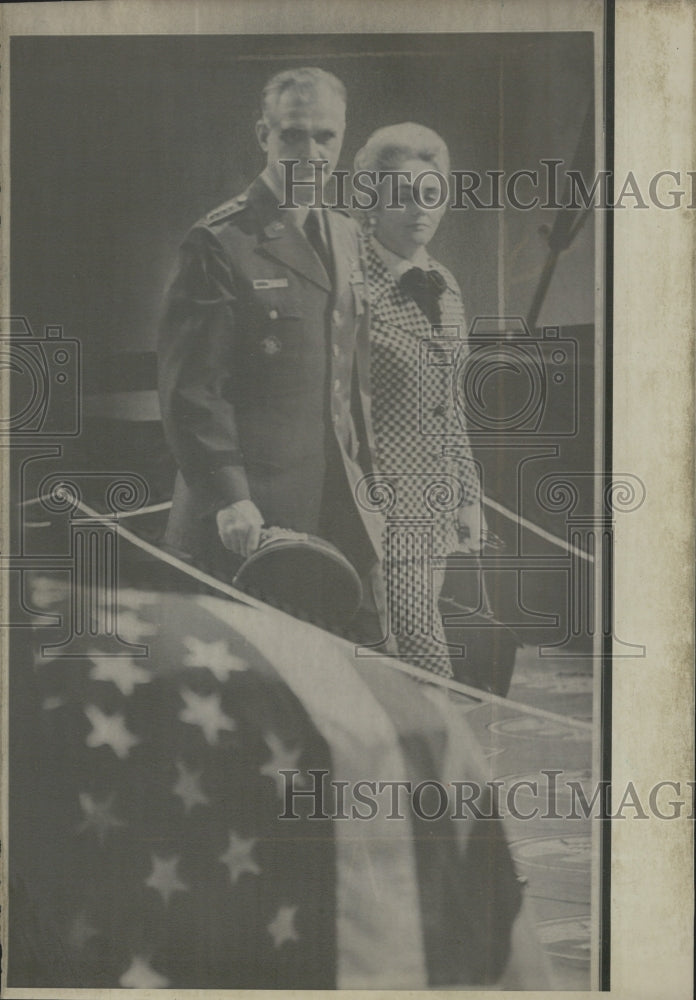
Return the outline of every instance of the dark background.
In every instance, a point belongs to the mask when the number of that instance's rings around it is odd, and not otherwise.
[[[193,221],[245,188],[264,165],[254,135],[262,87],[272,73],[299,64],[316,64],[339,75],[348,89],[348,122],[340,167],[351,168],[354,154],[375,127],[409,119],[434,128],[449,144],[453,168],[469,170],[538,169],[541,157],[572,161],[586,109],[594,101],[591,33],[498,35],[106,37],[13,38],[11,52],[12,310],[26,315],[37,333],[46,323],[61,325],[82,343],[87,389],[98,383],[103,359],[115,349],[152,349],[162,291],[179,242]],[[459,279],[469,316],[499,312],[498,272],[504,268],[505,312],[526,315],[547,249],[538,227],[553,224],[553,211],[507,211],[501,227],[500,211],[456,211],[446,216],[431,248]],[[594,295],[592,219],[556,274],[541,321],[565,325],[593,322]]]

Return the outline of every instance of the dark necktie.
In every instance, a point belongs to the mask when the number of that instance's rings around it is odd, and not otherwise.
[[[331,276],[331,266],[329,253],[321,233],[320,222],[318,212],[310,209],[307,214],[303,227],[308,240],[310,244],[323,264],[328,276]]]
[[[426,271],[419,267],[414,267],[403,274],[399,282],[399,286],[404,293],[412,298],[427,317],[432,325],[440,323],[440,298],[446,287],[446,283],[440,272],[434,269]]]

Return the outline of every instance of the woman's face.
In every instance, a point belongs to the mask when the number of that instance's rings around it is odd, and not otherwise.
[[[437,204],[442,198],[442,191],[437,179],[429,174],[416,183],[418,177],[425,171],[435,171],[433,163],[415,158],[396,164],[392,169],[408,173],[408,177],[398,177],[398,184],[392,177],[388,178],[380,185],[378,206],[372,211],[376,219],[374,234],[384,246],[403,257],[410,258],[422,247],[426,246],[434,236],[446,207],[446,202],[438,208],[428,206]],[[393,196],[398,190],[398,198]]]

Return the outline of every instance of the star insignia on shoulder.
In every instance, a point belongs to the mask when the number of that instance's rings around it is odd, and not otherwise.
[[[245,208],[248,200],[246,194],[241,194],[208,213],[205,218],[206,223],[216,222],[239,212]]]

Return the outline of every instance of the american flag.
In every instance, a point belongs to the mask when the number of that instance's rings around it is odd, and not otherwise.
[[[41,575],[33,583],[33,605],[62,616],[63,627],[15,630],[10,659],[10,930],[8,986],[94,988],[409,988],[497,982],[509,956],[511,930],[520,906],[520,889],[498,820],[422,820],[408,807],[399,821],[382,808],[369,820],[337,817],[334,799],[326,819],[311,819],[312,799],[296,798],[297,819],[280,818],[287,807],[285,769],[294,772],[295,788],[310,789],[314,772],[326,772],[326,782],[440,780],[484,780],[477,744],[447,694],[399,672],[383,659],[357,656],[348,644],[279,613],[203,595],[120,590],[116,628],[130,648],[87,633],[71,644],[69,657],[58,655],[67,617],[66,594],[58,583]]]

